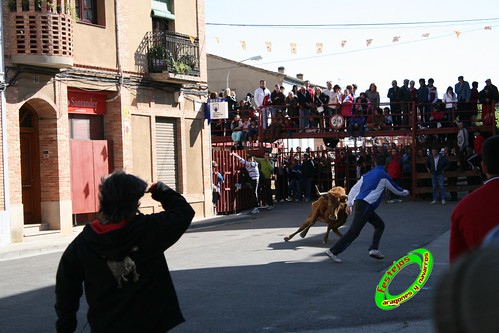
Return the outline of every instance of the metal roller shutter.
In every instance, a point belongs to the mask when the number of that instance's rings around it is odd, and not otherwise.
[[[163,182],[173,189],[177,191],[178,177],[177,168],[178,164],[177,153],[177,145],[176,120],[171,118],[156,118],[156,148],[157,170],[157,174],[158,180]]]

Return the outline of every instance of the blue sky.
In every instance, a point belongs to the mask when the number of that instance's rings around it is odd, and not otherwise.
[[[300,72],[312,82],[324,85],[327,79],[344,87],[351,83],[357,83],[360,90],[366,90],[371,82],[376,83],[381,96],[385,98],[392,79],[396,79],[400,85],[404,79],[434,78],[440,97],[448,86],[456,84],[458,75],[463,75],[468,82],[479,81],[479,89],[483,88],[485,79],[491,78],[493,83],[498,84],[499,36],[499,0],[455,1],[442,0],[396,1],[366,1],[342,2],[334,0],[298,1],[281,1],[205,0],[207,32],[205,44],[206,52],[238,61],[260,54],[264,59],[257,62],[245,62],[251,65],[275,71],[280,66],[285,67],[286,74],[293,76]],[[216,26],[212,23],[225,24],[271,25],[336,25],[327,27],[260,27],[225,25]],[[296,54],[292,54],[290,43],[296,43]],[[322,43],[322,53],[317,54],[317,43]],[[267,51],[266,42],[272,43],[271,52]],[[246,42],[246,51],[242,48],[241,41]],[[367,39],[372,39],[371,45],[367,47]],[[398,42],[393,41],[393,37],[400,37]],[[270,81],[267,86],[274,86]]]

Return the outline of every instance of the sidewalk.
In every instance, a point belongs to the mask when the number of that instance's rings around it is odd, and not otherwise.
[[[67,246],[82,230],[84,226],[77,226],[73,228],[73,234],[70,236],[63,236],[57,231],[47,231],[36,235],[32,235],[24,238],[24,242],[20,243],[15,243],[0,247],[0,262],[10,260],[63,251]],[[236,223],[244,220],[251,219],[250,215],[245,212],[231,215],[219,215],[204,219],[194,220],[188,230],[210,227],[215,225]]]

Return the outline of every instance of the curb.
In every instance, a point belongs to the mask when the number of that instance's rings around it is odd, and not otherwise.
[[[236,213],[238,214],[224,215],[218,215],[214,217],[193,221],[187,231],[203,228],[210,227],[223,224],[233,224],[238,223],[242,221],[253,219],[254,217],[247,213]]]
[[[71,236],[62,236],[59,234],[54,234],[42,236],[31,236],[37,238],[19,243],[13,243],[0,248],[0,262],[5,261],[24,258],[34,256],[59,252],[63,252],[70,242],[78,235],[82,228],[78,228]],[[239,214],[227,215],[218,215],[214,217],[193,221],[187,231],[188,232],[193,230],[225,224],[232,224],[251,219],[253,217],[245,213],[237,213]]]

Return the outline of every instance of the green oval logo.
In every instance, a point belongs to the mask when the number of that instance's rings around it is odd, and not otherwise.
[[[375,302],[378,307],[383,310],[392,310],[413,297],[419,292],[430,276],[433,266],[433,258],[431,252],[423,248],[419,248],[410,252],[405,256],[393,262],[393,264],[384,274],[376,288],[375,297]],[[411,286],[400,294],[396,295],[391,295],[389,292],[388,287],[398,273],[403,269],[412,264],[416,264],[420,267],[420,272]]]

